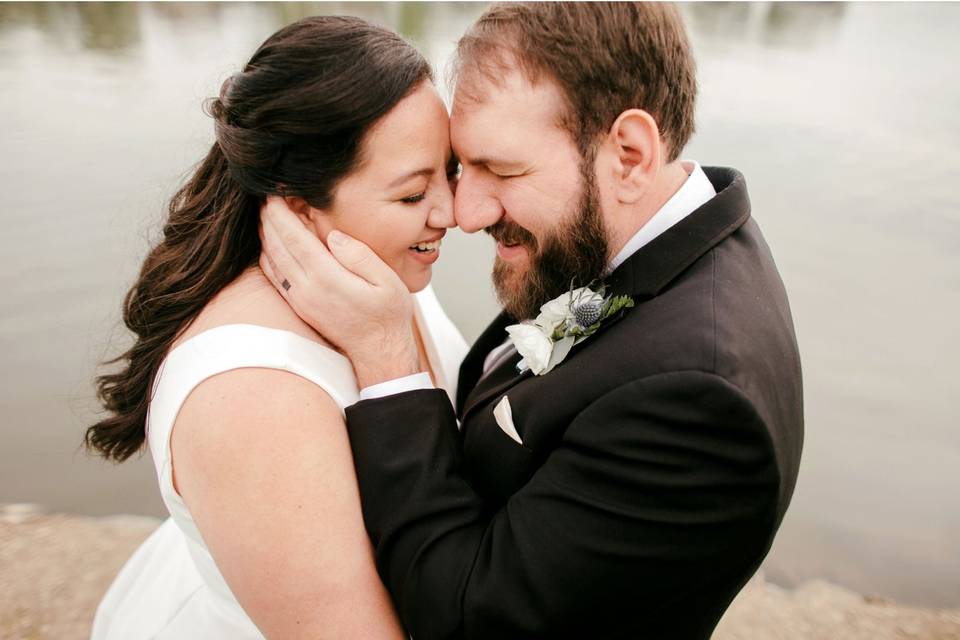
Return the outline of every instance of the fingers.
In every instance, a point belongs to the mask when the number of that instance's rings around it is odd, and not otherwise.
[[[287,205],[286,200],[279,196],[268,196],[266,204],[260,209],[260,217],[269,246],[264,247],[276,267],[288,276],[300,277],[299,270],[308,271],[312,268],[327,269],[336,264],[319,238],[308,230],[293,211]],[[291,272],[287,270],[291,263],[299,268]]]
[[[283,198],[270,195],[261,210],[259,230],[262,248],[262,256],[266,255],[268,268],[276,276],[283,276],[278,281],[270,280],[278,288],[283,279],[293,282],[301,282],[304,278],[304,265],[289,248],[291,243],[301,241],[297,234],[288,230],[286,239],[277,228],[277,220],[282,225],[285,220],[292,218],[296,226],[291,229],[307,235],[311,235],[298,220],[296,216],[287,206]],[[265,261],[261,259],[261,267]]]
[[[278,274],[276,269],[269,257],[265,252],[261,252],[259,260],[259,265],[262,271],[269,281],[278,291],[284,297],[290,288],[289,281],[282,277],[282,275]],[[282,286],[285,281],[288,286]],[[262,229],[261,236],[262,238]]]
[[[338,230],[330,231],[327,240],[330,252],[337,261],[350,271],[372,285],[379,286],[393,281],[398,275],[387,265],[365,244]]]

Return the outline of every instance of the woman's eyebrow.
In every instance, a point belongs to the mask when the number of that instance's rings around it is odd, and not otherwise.
[[[403,175],[390,183],[387,188],[392,188],[400,185],[413,178],[421,176],[429,177],[433,175],[435,171],[435,169],[431,167],[416,170]]]

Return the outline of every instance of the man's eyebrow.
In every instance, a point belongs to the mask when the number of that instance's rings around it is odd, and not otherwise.
[[[406,174],[396,179],[389,184],[387,188],[393,188],[401,185],[412,178],[423,176],[428,177],[434,175],[435,169],[431,167],[416,170]]]

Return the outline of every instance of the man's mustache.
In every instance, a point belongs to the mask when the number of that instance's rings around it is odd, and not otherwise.
[[[537,245],[537,240],[529,231],[517,224],[503,219],[502,219],[495,224],[485,228],[484,231],[493,237],[495,240],[504,245],[523,245],[535,249]]]

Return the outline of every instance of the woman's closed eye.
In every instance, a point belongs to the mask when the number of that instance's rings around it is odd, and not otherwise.
[[[427,192],[422,192],[412,196],[406,197],[401,199],[401,202],[408,204],[415,204],[420,202],[424,200]]]

